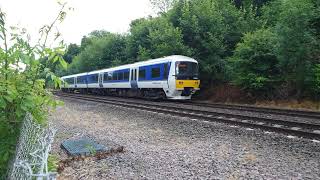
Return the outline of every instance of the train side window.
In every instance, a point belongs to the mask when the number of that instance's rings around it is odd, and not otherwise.
[[[108,76],[107,81],[112,81],[112,72],[108,72]]]
[[[86,76],[82,76],[81,79],[82,83],[85,84],[86,84]]]
[[[91,76],[91,79],[92,83],[98,83],[98,74],[95,74]]]
[[[124,80],[124,73],[122,72],[118,72],[118,80]]]
[[[74,84],[74,78],[68,78],[65,80],[67,83],[68,84],[71,85],[69,84]]]
[[[108,73],[106,71],[103,75],[103,82],[107,82],[108,80]]]
[[[158,67],[154,68],[152,68],[151,73],[151,77],[154,78],[159,78],[160,76],[160,68]]]
[[[99,79],[99,74],[97,74],[93,77],[95,77],[95,82],[98,83]]]
[[[137,79],[137,69],[133,70],[135,71],[134,78],[135,82]]]
[[[140,69],[139,72],[139,81],[141,79],[142,80],[146,78],[146,70],[144,69]]]
[[[89,75],[88,80],[88,84],[90,84],[94,83],[94,75]]]
[[[86,76],[78,76],[77,79],[77,84],[86,84]]]
[[[112,80],[117,80],[117,72],[113,72],[112,75]]]
[[[129,71],[125,71],[127,72],[124,72],[124,80],[129,80]]]

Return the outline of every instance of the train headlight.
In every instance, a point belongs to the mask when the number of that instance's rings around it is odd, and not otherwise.
[[[182,85],[183,83],[183,81],[179,81],[179,84]]]

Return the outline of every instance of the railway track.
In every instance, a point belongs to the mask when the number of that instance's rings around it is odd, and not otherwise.
[[[302,110],[290,109],[280,108],[260,107],[249,105],[226,104],[220,103],[208,103],[196,101],[176,101],[176,105],[177,104],[189,105],[194,106],[205,107],[219,109],[224,109],[235,110],[252,112],[259,113],[279,115],[289,116],[294,117],[298,117],[315,119],[319,119],[319,125],[320,123],[320,111]],[[140,98],[126,97],[129,99],[140,99],[145,100],[147,99]],[[165,101],[169,103],[174,103],[175,101],[169,100]],[[53,91],[56,93],[60,93],[60,91]]]
[[[253,106],[247,105],[224,104],[218,103],[206,103],[194,101],[190,102],[184,102],[184,104],[191,105],[195,105],[204,107],[217,108],[223,109],[238,110],[248,111],[252,112],[263,113],[267,113],[279,115],[291,116],[307,118],[318,119],[319,119],[320,122],[320,112],[314,111],[308,111],[298,110],[274,108],[260,107]]]
[[[290,121],[279,119],[275,119],[260,117],[256,117],[245,115],[234,114],[226,113],[214,112],[202,110],[197,110],[184,107],[163,105],[159,103],[160,104],[155,104],[141,101],[135,102],[118,99],[108,99],[108,97],[94,96],[90,95],[76,94],[58,93],[54,93],[58,96],[89,101],[114,105],[116,105],[129,108],[133,108],[153,112],[169,114],[178,116],[191,118],[205,121],[209,121],[225,123],[246,127],[264,129],[264,130],[278,132],[286,134],[295,135],[301,137],[312,139],[320,140],[320,125],[303,122],[298,122]]]

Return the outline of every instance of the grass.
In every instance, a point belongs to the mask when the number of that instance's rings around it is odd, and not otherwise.
[[[255,106],[256,105],[258,106],[269,107],[284,108],[297,109],[306,110],[310,110],[319,111],[320,109],[320,102],[307,100],[299,100],[301,101],[293,100],[278,100],[274,101],[262,101],[256,102]]]
[[[58,168],[59,158],[55,155],[50,154],[48,158],[48,171],[51,172],[57,172],[58,170]]]

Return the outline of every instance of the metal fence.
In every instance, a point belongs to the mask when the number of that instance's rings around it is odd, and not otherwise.
[[[16,150],[16,154],[8,175],[8,179],[17,180],[24,180],[33,179],[42,180],[40,179],[55,180],[56,178],[56,173],[52,173],[48,172],[48,166],[47,162],[49,153],[51,149],[51,143],[53,142],[56,131],[55,129],[48,127],[44,127],[38,124],[33,120],[32,115],[27,114],[24,120],[21,131]]]

